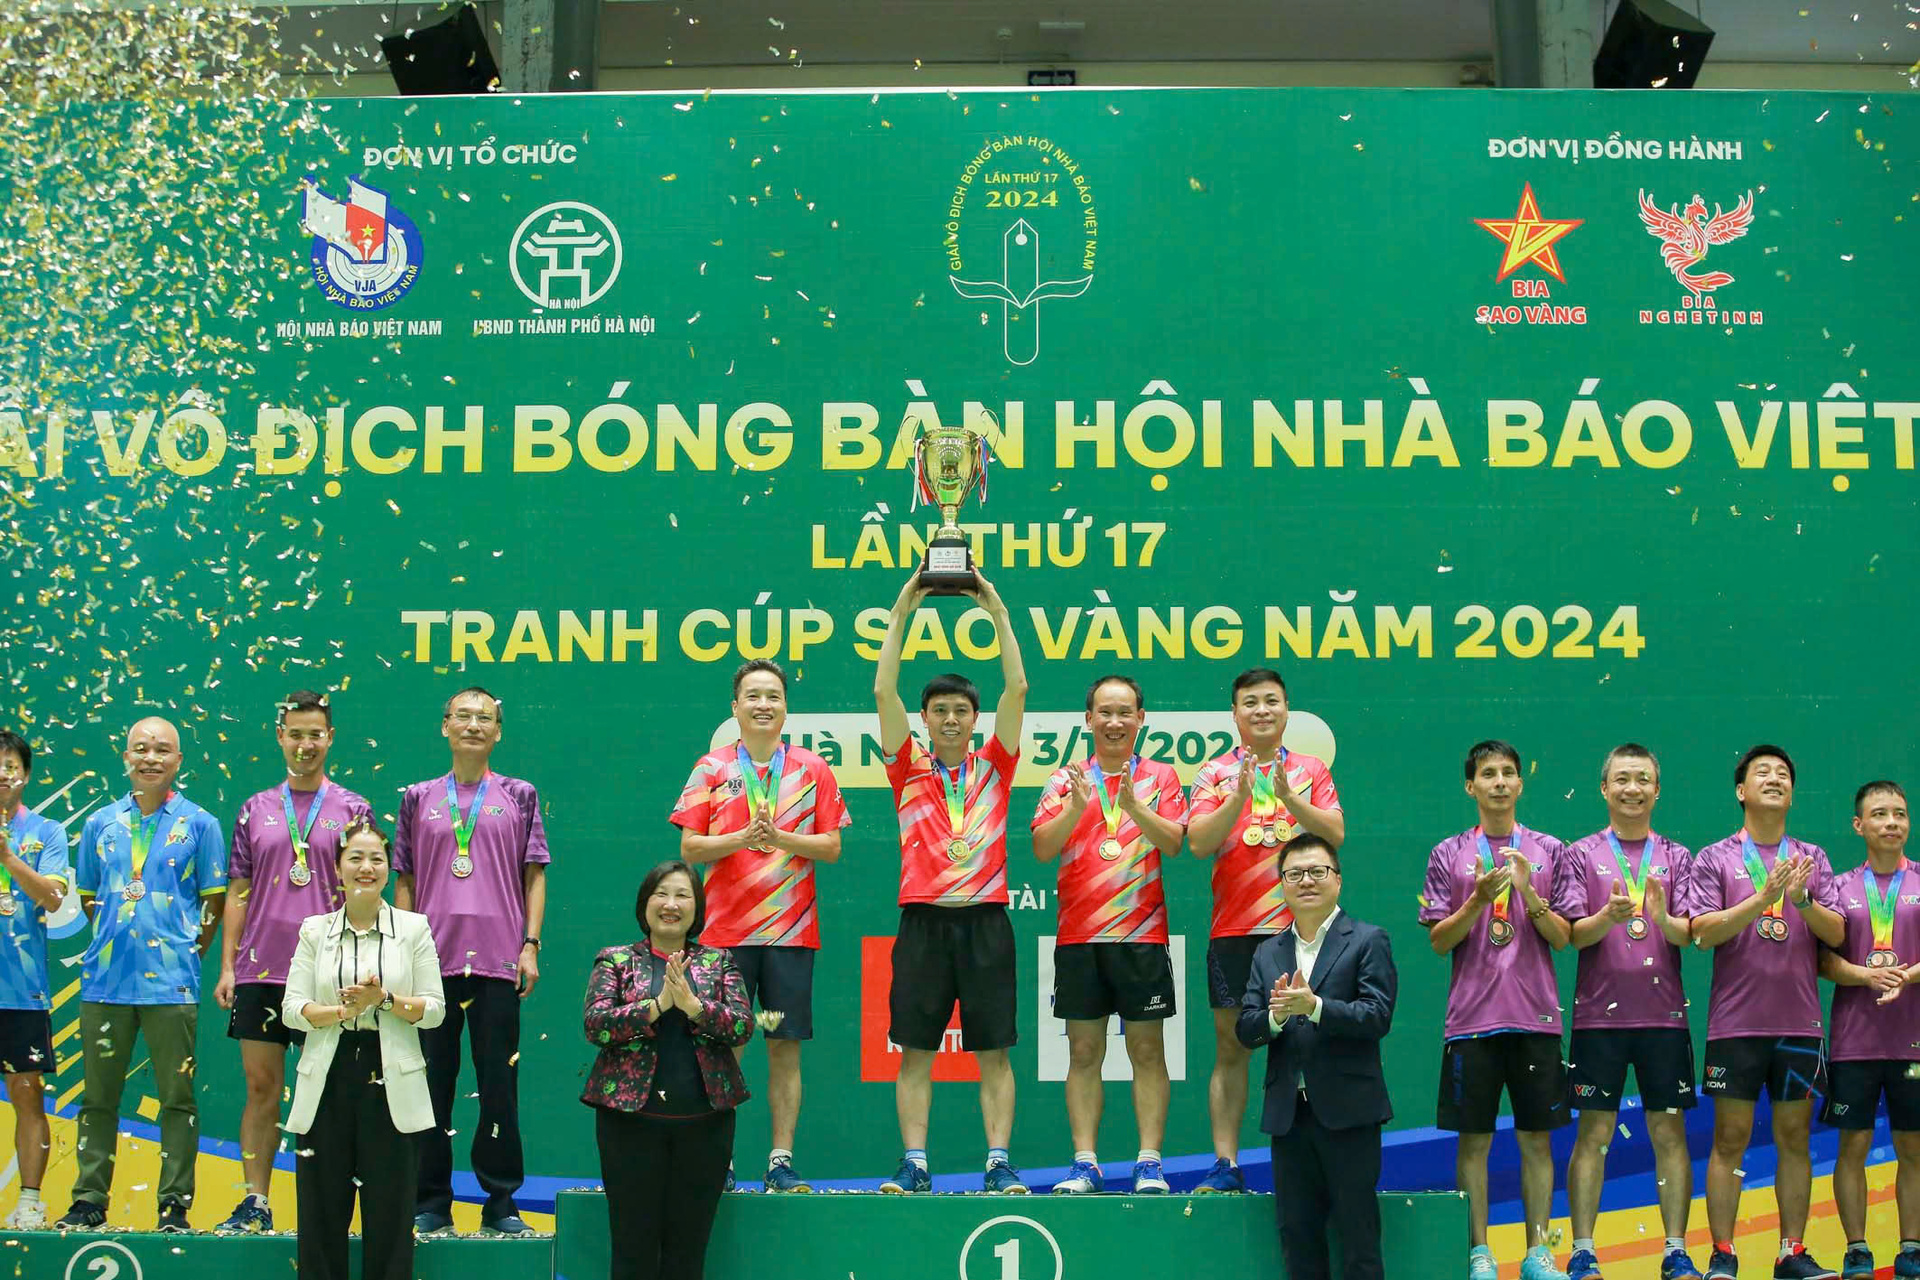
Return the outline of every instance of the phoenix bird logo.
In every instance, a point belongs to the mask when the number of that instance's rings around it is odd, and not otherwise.
[[[1733,281],[1735,277],[1723,270],[1695,273],[1690,269],[1703,261],[1712,246],[1726,244],[1745,235],[1753,219],[1753,198],[1750,190],[1732,210],[1723,211],[1717,203],[1710,218],[1701,195],[1695,193],[1683,210],[1676,205],[1662,211],[1643,189],[1639,196],[1640,215],[1650,234],[1663,242],[1662,259],[1681,284],[1697,298]]]

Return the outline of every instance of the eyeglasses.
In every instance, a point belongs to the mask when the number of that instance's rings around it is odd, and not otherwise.
[[[1282,878],[1287,884],[1298,885],[1305,882],[1321,883],[1327,881],[1334,873],[1334,869],[1328,865],[1288,868],[1282,872]]]
[[[451,713],[450,718],[456,723],[464,725],[472,725],[487,726],[495,723],[496,717],[490,713],[462,710]]]

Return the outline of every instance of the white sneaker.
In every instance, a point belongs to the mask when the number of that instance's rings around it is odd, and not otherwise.
[[[16,1208],[5,1220],[5,1229],[20,1231],[36,1231],[46,1229],[47,1213],[45,1203],[40,1201],[18,1204]]]

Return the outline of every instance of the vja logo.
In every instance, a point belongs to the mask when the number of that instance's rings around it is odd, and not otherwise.
[[[312,237],[310,275],[322,294],[335,304],[354,311],[380,310],[397,303],[417,282],[425,258],[417,226],[389,200],[388,194],[350,178],[345,202],[328,196],[310,176],[303,184],[305,199],[301,225]]]
[[[565,201],[548,204],[528,215],[515,231],[509,247],[510,271],[515,284],[526,297],[540,308],[568,310],[587,307],[604,295],[617,279],[623,263],[623,248],[618,231],[609,218],[588,203]]]
[[[942,243],[951,285],[962,298],[1000,303],[1004,354],[1013,365],[1028,366],[1039,357],[1041,303],[1082,296],[1092,285],[1098,239],[1098,222],[1092,191],[1077,159],[1044,136],[1007,135],[988,143],[964,166],[950,195]],[[998,253],[998,279],[982,276],[980,263],[990,264]],[[990,312],[982,311],[981,323],[990,323]]]

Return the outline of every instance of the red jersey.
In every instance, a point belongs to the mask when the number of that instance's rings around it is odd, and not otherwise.
[[[1121,847],[1114,858],[1103,857],[1102,848],[1109,836],[1100,800],[1096,796],[1072,828],[1060,855],[1056,894],[1058,905],[1057,943],[1063,945],[1097,942],[1169,943],[1160,851],[1130,817],[1121,812],[1114,836]],[[1187,816],[1186,796],[1171,764],[1134,757],[1133,792],[1139,802],[1161,816],[1184,826]],[[1075,766],[1057,769],[1047,783],[1032,819],[1033,829],[1052,820],[1067,807]],[[1116,796],[1120,779],[1110,776],[1094,785],[1106,787],[1109,797]]]
[[[706,919],[700,942],[714,947],[775,946],[819,947],[814,859],[780,850],[765,852],[739,848],[705,867]],[[750,820],[750,802],[736,743],[708,753],[698,761],[669,818],[672,824],[704,836],[744,831]],[[799,834],[819,834],[838,830],[850,823],[835,775],[820,756],[791,744],[785,750],[774,824],[781,830]],[[757,785],[766,785],[768,769],[756,767]]]
[[[886,772],[895,797],[900,829],[901,858],[900,905],[927,904],[949,907],[1008,902],[1006,879],[1006,831],[1017,753],[1009,752],[996,737],[990,737],[983,748],[970,753],[958,771],[948,771],[911,735],[897,755],[886,758]],[[949,818],[946,779],[964,780],[964,857],[955,860],[949,851],[956,836]]]
[[[1292,916],[1282,897],[1277,847],[1244,844],[1242,837],[1251,820],[1253,806],[1247,801],[1212,860],[1213,904],[1211,938],[1263,935],[1280,932],[1292,924]],[[1233,801],[1245,752],[1244,746],[1208,762],[1196,773],[1189,821],[1197,821]],[[1298,752],[1287,752],[1284,765],[1292,790],[1317,808],[1336,811],[1341,807],[1328,767],[1318,758]],[[1303,829],[1283,806],[1274,825],[1282,845]]]

